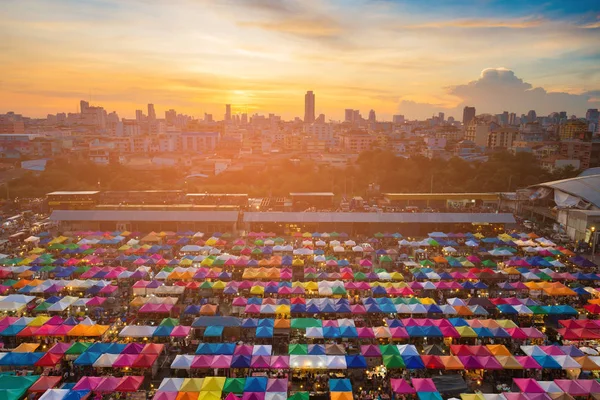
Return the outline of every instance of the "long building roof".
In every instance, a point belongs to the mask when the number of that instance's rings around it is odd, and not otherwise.
[[[162,222],[183,222],[187,221],[194,222],[235,222],[238,218],[238,211],[165,211],[143,210],[56,210],[50,215],[50,220],[55,221],[139,221]]]
[[[586,176],[583,176],[567,179],[541,183],[531,187],[545,187],[560,191],[580,198],[592,204],[596,207],[600,208],[600,175],[590,175]]]
[[[509,224],[515,222],[514,216],[509,213],[400,213],[375,213],[327,212],[246,212],[244,215],[244,222],[274,222],[297,223],[505,223]]]

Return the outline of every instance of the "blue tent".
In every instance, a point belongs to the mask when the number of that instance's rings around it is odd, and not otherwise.
[[[192,324],[193,327],[222,326],[225,327],[237,327],[241,325],[241,321],[239,318],[227,316],[202,316],[197,318],[196,318]]]
[[[367,368],[367,363],[365,357],[361,355],[346,355],[346,360],[347,368],[358,368],[363,369]]]
[[[16,353],[6,353],[6,355],[0,359],[0,366],[33,366],[45,353],[38,352],[34,353]]]
[[[424,331],[422,327],[418,326],[410,326],[406,327],[406,329],[407,332],[410,337],[423,337],[427,336]]]
[[[74,361],[74,365],[91,365],[103,354],[101,353],[100,353],[85,351]]]
[[[330,379],[329,382],[329,391],[332,392],[352,392],[352,387],[351,383],[349,379]]]
[[[274,319],[267,318],[265,319],[260,319],[259,318],[257,327],[269,327],[273,328],[274,326]]]
[[[306,313],[307,311],[306,305],[304,304],[292,304],[290,307],[290,312],[293,313]]]
[[[206,326],[204,333],[204,337],[221,337],[223,333],[224,327],[222,326],[208,326],[207,328]]]
[[[424,369],[425,367],[424,363],[422,361],[420,356],[410,355],[404,356],[406,355],[402,355],[403,360],[407,369]]]
[[[340,332],[340,337],[345,338],[357,338],[358,334],[356,328],[351,326],[345,326],[339,328]]]
[[[190,305],[186,307],[183,313],[186,314],[199,314],[200,310],[200,306],[198,305]]]
[[[443,400],[440,393],[438,392],[417,392],[417,393],[419,400]]]
[[[250,305],[262,305],[262,298],[255,297],[251,297],[247,299],[247,304]]]
[[[476,333],[478,336],[479,337],[486,337],[491,338],[489,337],[494,337],[494,335],[488,328],[484,327],[475,327],[477,328],[472,328]]]
[[[339,328],[335,327],[323,327],[323,337],[326,338],[336,338],[340,337],[340,333]]]
[[[10,325],[0,332],[1,337],[2,336],[15,336],[22,330],[27,326],[25,325]]]
[[[217,354],[216,352],[216,348],[217,344],[209,343],[200,343],[197,348],[195,354],[200,355],[212,355]]]
[[[500,313],[507,314],[511,314],[515,315],[519,313],[518,312],[515,308],[508,304],[499,304],[501,305],[497,305],[497,307],[500,312]]]
[[[443,335],[439,327],[435,326],[424,326],[423,328],[424,336],[429,337],[443,337]]]
[[[258,327],[256,330],[255,336],[258,338],[272,338],[274,334],[274,328],[270,327],[262,326],[264,327]]]
[[[542,368],[555,369],[562,369],[561,365],[552,357],[547,355],[543,356],[535,356],[534,354],[533,358],[539,363]]]
[[[325,348],[323,345],[316,344],[309,344],[308,347],[308,355],[326,355]]]
[[[250,368],[251,362],[251,356],[241,355],[235,355],[232,357],[231,368]]]
[[[492,333],[494,337],[501,338],[510,338],[511,336],[504,328],[500,327],[495,327],[497,328],[489,328],[490,332]]]
[[[91,392],[88,390],[72,390],[61,400],[80,400],[89,394]]]
[[[268,379],[265,377],[247,377],[246,380],[244,388],[244,392],[266,392],[266,388]]]
[[[215,345],[217,346],[215,354],[228,355],[233,355],[235,350],[236,344],[234,343],[219,343]]]

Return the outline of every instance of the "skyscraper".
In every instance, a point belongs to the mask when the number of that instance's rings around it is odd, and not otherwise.
[[[597,110],[599,109],[588,109],[586,113],[586,119],[591,122],[598,122],[600,118],[600,112]]]
[[[530,122],[536,122],[537,118],[537,116],[535,110],[530,110],[527,115],[527,121]]]
[[[315,96],[313,92],[314,91],[308,91],[305,95],[305,110],[304,123],[313,123],[315,119]]]
[[[148,119],[150,120],[154,120],[156,119],[156,115],[155,111],[154,106],[153,104],[148,104]]]
[[[396,124],[404,124],[405,119],[404,116],[405,115],[394,115],[393,118],[393,123]]]
[[[440,123],[445,121],[445,114],[443,112],[439,112],[438,115],[439,121]]]
[[[376,114],[374,110],[372,108],[369,113],[368,120],[370,122],[376,122]]]
[[[226,104],[225,121],[231,121],[231,104]]]
[[[463,125],[466,125],[475,117],[476,111],[475,107],[473,107],[465,106],[463,110]]]
[[[143,111],[141,110],[136,110],[136,119],[139,123],[140,122],[144,119]]]
[[[345,122],[351,122],[353,121],[353,117],[354,111],[353,109],[345,109]]]
[[[86,113],[89,108],[89,102],[82,100],[80,102],[80,113]]]

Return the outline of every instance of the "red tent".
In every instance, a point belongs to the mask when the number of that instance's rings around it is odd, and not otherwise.
[[[62,377],[58,376],[42,376],[27,390],[30,392],[36,392],[40,393],[52,388],[56,387],[61,380]]]
[[[114,390],[117,392],[132,392],[137,391],[142,384],[144,380],[144,376],[124,376]]]

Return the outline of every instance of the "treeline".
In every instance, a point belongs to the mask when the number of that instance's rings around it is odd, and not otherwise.
[[[497,153],[490,156],[489,161],[470,163],[458,158],[447,160],[429,159],[422,157],[400,158],[387,151],[369,151],[360,155],[356,163],[343,170],[320,166],[310,161],[292,162],[287,160],[260,168],[249,168],[239,171],[229,171],[204,179],[185,180],[189,172],[181,168],[165,167],[158,170],[142,171],[118,165],[99,166],[90,162],[60,160],[49,163],[45,171],[38,173],[29,172],[9,184],[11,197],[38,197],[52,191],[61,190],[166,190],[181,189],[191,192],[230,193],[247,193],[252,196],[284,196],[291,192],[331,191],[337,194],[364,195],[370,183],[378,184],[382,192],[497,192],[512,191],[540,182],[576,176],[578,172],[572,168],[566,168],[550,173],[542,169],[538,161],[530,154]]]

